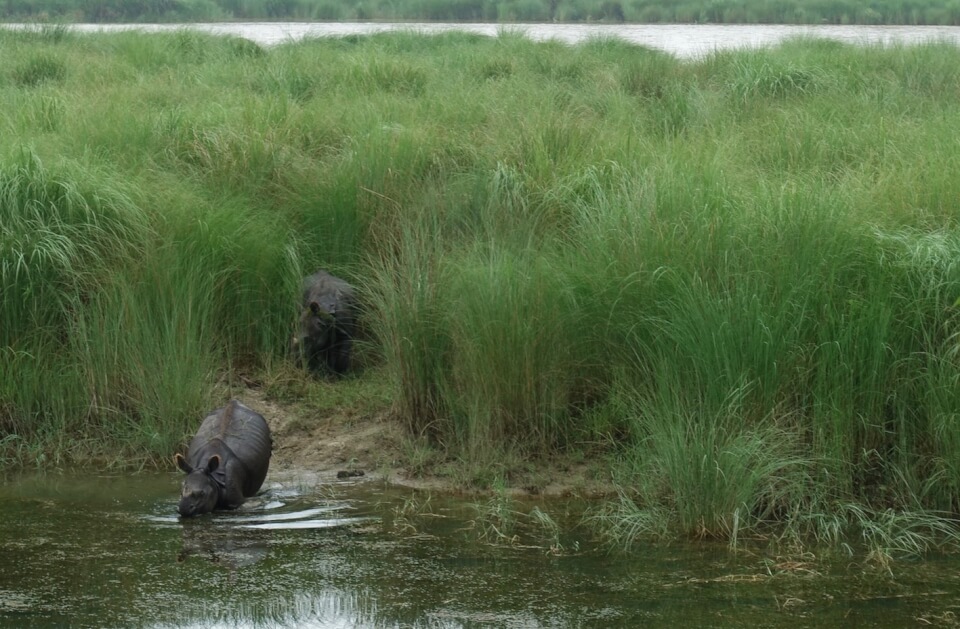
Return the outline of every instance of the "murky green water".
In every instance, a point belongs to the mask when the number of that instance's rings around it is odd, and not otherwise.
[[[179,478],[173,474],[127,478],[32,477],[8,480],[0,490],[0,627],[622,627],[645,626],[728,627],[864,627],[953,626],[960,621],[960,559],[940,558],[894,564],[894,576],[858,562],[779,562],[777,558],[701,545],[652,547],[629,557],[612,556],[591,547],[586,532],[572,529],[558,537],[548,528],[481,518],[468,503],[423,496],[373,483],[344,483],[308,488],[297,482],[272,483],[265,494],[239,511],[182,522],[175,517]],[[578,510],[578,505],[550,501],[537,506],[558,521]],[[497,530],[519,534],[515,544],[495,543]],[[522,503],[516,509],[526,513],[535,505]]]

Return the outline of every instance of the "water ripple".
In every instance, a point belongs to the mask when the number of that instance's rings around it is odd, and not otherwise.
[[[333,528],[361,522],[374,520],[377,518],[369,517],[352,517],[348,518],[318,519],[275,522],[267,522],[256,524],[241,524],[236,528],[253,529],[285,530],[292,529],[314,529]]]

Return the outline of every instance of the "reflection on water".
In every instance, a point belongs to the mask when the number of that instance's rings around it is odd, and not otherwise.
[[[583,506],[567,502],[540,502],[537,506],[562,524],[559,539],[544,541],[531,529],[517,529],[519,544],[493,545],[479,534],[478,511],[459,499],[412,499],[411,491],[366,483],[307,488],[277,484],[239,510],[181,521],[175,515],[179,478],[172,474],[126,478],[26,478],[9,481],[0,490],[0,627],[528,627],[689,626],[694,627],[829,626],[897,627],[939,623],[960,613],[960,559],[939,557],[895,564],[894,575],[850,559],[778,558],[760,549],[735,555],[722,546],[673,544],[640,549],[629,556],[615,556],[592,546],[588,533],[574,525]],[[418,501],[431,506],[428,513],[410,512],[409,505]],[[516,504],[519,513],[535,505]],[[569,550],[556,555],[551,545]]]
[[[312,37],[360,35],[397,30],[412,30],[432,34],[450,31],[462,31],[492,36],[504,31],[519,32],[535,40],[557,40],[569,43],[578,43],[594,37],[618,37],[634,43],[666,51],[681,57],[696,57],[716,50],[773,45],[788,37],[809,36],[828,38],[855,44],[874,43],[945,41],[960,44],[960,27],[946,26],[790,25],[702,24],[519,24],[515,25],[466,23],[364,23],[270,22],[259,23],[156,24],[150,25],[98,24],[78,24],[71,27],[83,32],[125,30],[134,29],[155,32],[188,28],[216,34],[227,34],[243,37],[264,45],[272,45]],[[8,27],[23,27],[15,24]]]
[[[220,566],[235,569],[251,565],[265,558],[268,553],[268,544],[258,536],[245,535],[243,530],[230,526],[213,526],[197,525],[185,522],[181,529],[182,547],[176,558],[182,562],[191,557],[200,557]]]
[[[345,517],[343,513],[354,509],[348,501],[331,500],[326,505],[308,508],[288,508],[287,503],[276,500],[267,501],[263,497],[254,500],[241,511],[217,513],[207,518],[181,520],[175,516],[146,515],[143,520],[162,526],[172,526],[181,532],[183,546],[178,556],[178,561],[183,561],[192,556],[202,557],[216,564],[233,569],[250,565],[266,557],[269,545],[268,540],[264,535],[249,532],[253,530],[269,530],[324,529],[350,525],[376,519],[369,517]],[[279,491],[275,489],[267,492],[267,496],[276,497]],[[295,500],[294,505],[304,501]]]

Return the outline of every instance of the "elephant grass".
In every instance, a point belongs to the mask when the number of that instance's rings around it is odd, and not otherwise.
[[[298,42],[266,49],[237,40],[190,33],[66,35],[0,32],[0,126],[10,148],[0,159],[3,300],[0,306],[0,439],[7,462],[66,461],[94,452],[145,463],[163,458],[223,396],[230,374],[245,370],[277,371],[294,320],[299,278],[324,266],[361,288],[375,367],[357,378],[385,378],[395,415],[419,443],[430,443],[466,466],[486,466],[510,482],[509,461],[538,461],[603,444],[624,494],[608,528],[625,541],[637,530],[734,539],[778,527],[830,539],[830,519],[902,522],[930,513],[948,531],[960,506],[960,416],[957,300],[960,294],[957,166],[960,154],[951,134],[960,121],[955,89],[960,51],[944,44],[862,47],[798,38],[771,49],[717,53],[689,62],[615,40],[597,39],[575,47],[504,33],[492,38],[456,33],[430,37],[409,32]]]

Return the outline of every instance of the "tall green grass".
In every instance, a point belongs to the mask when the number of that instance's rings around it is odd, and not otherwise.
[[[169,229],[178,209],[170,207],[162,219],[145,211],[115,172],[82,167],[49,168],[33,153],[25,152],[0,170],[3,214],[3,316],[5,431],[18,436],[17,445],[32,444],[19,454],[31,458],[73,459],[92,454],[113,461],[148,460],[172,450],[208,404],[225,357],[238,365],[264,353],[273,353],[286,336],[289,320],[288,303],[298,269],[296,257],[283,239],[273,248],[236,207],[221,213],[208,208],[201,223],[196,216],[182,216],[177,229]]]
[[[958,212],[956,75],[960,53],[950,45],[856,47],[805,38],[772,49],[718,53],[690,62],[614,40],[597,39],[575,47],[504,33],[494,38],[454,33],[429,38],[412,32],[300,42],[266,49],[195,33],[80,36],[0,32],[0,126],[10,148],[0,159],[2,303],[0,307],[0,440],[8,464],[106,455],[126,462],[163,458],[224,394],[231,372],[269,370],[282,358],[295,316],[299,277],[323,266],[355,282],[364,298],[363,326],[392,388],[394,415],[414,434],[469,465],[495,465],[509,481],[504,462],[606,448],[623,496],[598,522],[624,545],[642,533],[738,538],[772,531],[828,539],[860,529],[885,548],[916,548],[909,530],[948,531],[960,506],[960,460]]]

